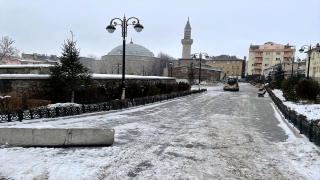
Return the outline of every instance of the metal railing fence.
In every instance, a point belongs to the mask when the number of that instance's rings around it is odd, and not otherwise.
[[[16,111],[10,112],[0,112],[0,122],[5,122],[20,121],[34,119],[49,118],[53,118],[71,116],[102,111],[116,110],[129,108],[131,107],[144,105],[152,103],[159,102],[189,95],[204,92],[208,89],[202,89],[200,90],[196,90],[180,92],[155,96],[145,97],[128,100],[124,101],[116,100],[98,104],[84,104],[76,106],[63,107],[47,108],[38,108],[30,110],[24,110],[20,109]]]
[[[300,134],[304,134],[305,136],[309,138],[309,141],[313,142],[318,146],[320,146],[320,127],[316,126],[315,126],[311,123],[310,123],[306,120],[303,119],[297,115],[297,113],[291,110],[291,112],[286,106],[279,102],[282,101],[278,99],[269,88],[266,88],[266,89],[269,94],[269,95],[274,103],[278,108],[285,118],[299,130]]]

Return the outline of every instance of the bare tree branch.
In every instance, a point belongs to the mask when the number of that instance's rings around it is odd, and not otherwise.
[[[86,57],[91,58],[97,60],[101,60],[101,58],[93,54],[86,55],[88,56]]]
[[[1,41],[0,42],[0,61],[5,57],[10,59],[14,56],[18,56],[19,50],[15,47],[11,46],[13,45],[15,41],[10,38],[7,35],[6,37],[2,37]]]
[[[160,52],[157,57],[159,58],[159,61],[156,62],[153,67],[152,70],[153,71],[157,74],[154,74],[160,76],[163,75],[163,70],[166,66],[168,64],[173,60],[176,59],[171,56],[165,53],[161,52]]]

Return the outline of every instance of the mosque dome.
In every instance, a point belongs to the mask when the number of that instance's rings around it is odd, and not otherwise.
[[[130,44],[126,44],[125,49],[125,55],[137,56],[141,56],[154,57],[154,54],[146,48],[140,45],[136,44],[133,43],[131,39],[131,41]],[[123,47],[123,45],[119,45],[111,50],[107,55],[122,55]]]

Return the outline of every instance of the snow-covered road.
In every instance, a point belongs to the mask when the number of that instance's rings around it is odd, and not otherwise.
[[[257,89],[249,84],[240,84],[240,92],[224,92],[221,85],[205,87],[207,92],[181,98],[120,111],[107,112],[92,116],[58,119],[53,121],[37,120],[0,124],[0,126],[39,127],[106,127],[115,129],[115,143],[109,147],[40,148],[0,147],[0,179],[86,179],[320,179],[320,149],[305,138],[299,138],[294,135],[283,121],[268,97],[262,98],[257,97]]]

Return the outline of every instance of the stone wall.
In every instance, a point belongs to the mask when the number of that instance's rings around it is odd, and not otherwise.
[[[47,87],[49,82],[49,75],[42,75],[34,76],[36,75],[31,76],[23,75],[14,75],[11,77],[7,75],[0,75],[0,95],[3,94],[11,92],[18,92],[27,91],[35,89],[39,89]],[[150,83],[155,83],[159,82],[168,83],[175,83],[177,79],[168,77],[150,76],[134,76],[126,75],[125,83],[129,83],[133,82]],[[103,85],[109,82],[121,84],[122,76],[120,75],[112,75],[114,76],[107,75],[103,76],[95,75],[97,76],[93,76],[92,80],[94,85]]]
[[[49,74],[49,67],[51,66],[45,65],[43,66],[39,65],[0,65],[0,74]]]

